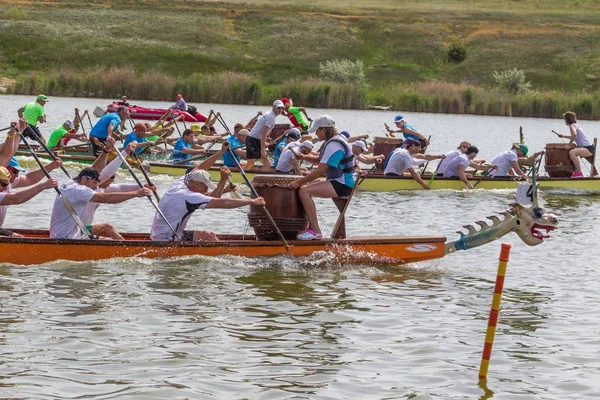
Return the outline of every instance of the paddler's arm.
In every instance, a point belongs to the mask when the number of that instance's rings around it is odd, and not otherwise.
[[[422,180],[420,176],[414,169],[415,168],[409,168],[408,170],[411,175],[411,177],[421,185],[425,190],[429,190],[430,189],[429,185]]]
[[[222,198],[214,198],[207,204],[205,208],[218,208],[229,209],[236,208],[248,205],[253,205],[262,206],[266,205],[265,201],[262,197],[258,197],[253,199],[248,198],[246,199]]]
[[[115,141],[112,137],[109,136],[106,141],[104,148],[101,153],[94,162],[91,167],[100,173],[105,167],[107,163],[108,159],[108,154],[113,150]]]
[[[309,121],[312,121],[308,115],[306,111],[306,108],[302,107],[298,107],[298,110],[304,114]]]
[[[517,161],[512,161],[511,164],[513,170],[522,178],[526,179],[527,177],[525,173],[520,169],[519,164]]]
[[[36,184],[42,180],[46,176],[45,173],[42,169],[37,169],[21,176],[16,185],[13,185],[13,188],[27,187]],[[52,171],[62,166],[63,164],[62,160],[58,157],[57,159],[46,165],[45,168],[48,172]]]
[[[6,139],[0,150],[0,166],[6,166],[10,161],[16,152],[19,144],[21,140],[21,127],[23,127],[23,131],[27,126],[27,122],[21,123],[24,119],[21,119],[18,124],[19,128],[11,126]]]
[[[320,163],[319,156],[311,153],[312,154],[303,154],[299,153],[298,152],[297,157],[301,159],[309,162],[314,165],[318,165]]]
[[[416,154],[415,157],[417,159],[421,159],[429,161],[437,159],[444,159],[446,158],[445,154],[441,155],[422,154]]]
[[[472,162],[468,165],[472,168],[476,170],[488,170],[488,169],[497,167],[497,166],[490,164],[482,164],[474,162]]]
[[[218,183],[216,188],[208,195],[211,197],[216,198],[220,198],[223,194],[225,192],[225,188],[228,183],[228,179],[231,173],[228,167],[223,166],[225,167],[221,167],[220,172],[220,179]]]
[[[460,164],[458,167],[458,175],[462,182],[466,185],[468,189],[473,189],[473,188],[472,184],[468,181],[465,171],[466,167],[464,165]]]
[[[44,190],[58,187],[58,181],[55,179],[49,179],[44,182],[27,189],[15,192],[6,193],[0,204],[2,206],[12,205],[16,205],[24,203],[28,201]]]
[[[144,187],[132,192],[101,193],[97,192],[90,200],[92,202],[107,204],[115,204],[119,203],[138,197],[147,197],[151,195],[152,191],[148,188]]]
[[[262,114],[262,113],[263,112],[259,111],[256,116],[253,117],[244,127],[244,129],[251,130],[255,124],[257,120]]]
[[[221,149],[215,154],[209,157],[204,161],[197,166],[196,169],[200,169],[207,170],[228,150],[230,146],[230,142],[225,142],[221,145]]]
[[[324,163],[319,163],[316,169],[309,174],[292,182],[287,187],[291,189],[296,189],[303,185],[321,177],[325,173],[329,166],[328,164]]]

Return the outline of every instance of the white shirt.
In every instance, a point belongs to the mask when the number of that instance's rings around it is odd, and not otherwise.
[[[468,155],[462,153],[458,156],[453,158],[453,160],[448,164],[443,176],[446,177],[452,177],[459,176],[458,171],[458,167],[464,164],[465,168],[469,166],[471,162]]]
[[[87,237],[79,228],[71,215],[57,193],[53,208],[50,225],[50,238],[65,239],[78,239]],[[75,181],[71,181],[60,186],[60,190],[65,198],[72,207],[76,214],[81,218],[92,197],[97,193],[94,190]]]
[[[591,146],[592,144],[587,138],[584,132],[578,124],[572,124],[575,128],[576,129],[576,133],[575,142],[577,147],[584,147]]]
[[[161,199],[158,206],[170,224],[176,231],[179,237],[181,237],[189,219],[196,209],[204,209],[213,198],[203,194],[191,191],[184,182],[184,176],[175,182],[172,185]],[[173,240],[174,235],[172,231],[161,216],[157,212],[154,218],[150,236],[152,240],[163,241]]]
[[[118,193],[136,191],[139,189],[139,185],[135,184],[111,184],[108,188],[104,189],[100,188],[96,189],[96,193],[109,193],[120,192]],[[87,226],[92,225],[95,213],[98,208],[102,203],[90,202],[86,206],[81,216],[82,223]]]
[[[445,173],[447,168],[451,161],[462,154],[463,154],[461,150],[457,149],[453,151],[445,154],[446,158],[441,160],[438,168],[437,169],[437,173],[439,174],[443,174]]]
[[[285,146],[285,147],[281,153],[276,169],[277,171],[284,172],[289,172],[294,168],[292,163],[295,156],[292,150],[296,151],[297,149],[301,147],[301,143],[297,142],[292,142]]]
[[[404,172],[413,167],[413,159],[410,153],[406,149],[402,148],[398,148],[393,151],[390,156],[390,159],[385,169],[384,174],[392,173],[401,176],[405,173]]]
[[[275,113],[271,110],[260,117],[250,132],[249,136],[260,140],[262,135],[263,128],[266,126],[272,129],[275,124],[276,117]]]
[[[497,176],[508,176],[508,171],[512,170],[512,161],[518,161],[518,157],[516,151],[517,150],[511,150],[502,153],[493,159],[491,163],[498,167],[490,172],[490,176],[494,177]]]

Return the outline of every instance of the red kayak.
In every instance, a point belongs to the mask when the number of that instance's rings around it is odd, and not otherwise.
[[[148,108],[136,106],[128,106],[130,114],[132,119],[153,120],[157,120],[165,114],[167,110],[165,109]],[[201,112],[197,112],[193,115],[188,112],[179,110],[174,110],[172,115],[176,117],[183,115],[185,116],[184,120],[187,122],[204,122],[208,119]],[[107,108],[107,112],[111,113],[116,111],[119,106],[117,103],[110,103]],[[167,119],[170,120],[171,116]]]

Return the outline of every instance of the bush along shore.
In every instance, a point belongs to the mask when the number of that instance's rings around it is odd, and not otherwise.
[[[556,118],[569,109],[574,111],[580,119],[600,120],[600,93],[566,93],[558,91],[530,91],[515,93],[497,88],[433,81],[383,86],[371,86],[352,82],[340,83],[321,78],[312,78],[276,84],[267,83],[259,78],[245,73],[225,72],[206,74],[197,73],[184,77],[174,77],[160,72],[150,71],[139,74],[131,67],[105,69],[99,68],[85,72],[68,69],[58,69],[45,74],[39,73],[30,73],[17,79],[13,85],[7,88],[7,93],[32,95],[39,93],[56,96],[115,98],[125,95],[136,100],[171,101],[177,93],[182,93],[188,102],[269,105],[275,98],[292,97],[297,105],[320,108],[365,109],[374,106],[386,106],[393,110],[420,112],[524,117]]]

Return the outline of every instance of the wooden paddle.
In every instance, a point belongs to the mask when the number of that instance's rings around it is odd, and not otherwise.
[[[56,186],[55,190],[61,199],[65,207],[68,211],[81,231],[85,233],[89,239],[93,239],[94,237],[76,213],[73,208],[63,195],[59,188]],[[42,171],[43,171],[47,178],[51,178],[50,174],[46,169],[41,162],[39,158],[28,142],[22,135],[21,139],[27,147]],[[67,172],[67,176],[70,177]]]
[[[11,129],[10,125],[9,127],[1,129],[0,128],[0,132],[1,132]]]
[[[80,122],[80,124],[82,128],[82,133],[85,135],[87,144],[88,144],[90,152],[94,153],[93,152],[91,143],[85,131],[85,128],[82,120],[80,114],[79,116],[79,111],[80,110],[76,109],[75,110],[76,115]],[[88,112],[88,116],[89,118],[89,114]]]
[[[473,185],[473,189],[474,189],[484,180],[488,177],[489,177],[492,171],[498,167],[495,166],[491,168],[487,171],[487,174],[482,174],[482,178],[477,182]]]
[[[148,185],[155,186],[151,181],[147,173],[144,168],[143,162],[142,161],[138,156],[136,152],[134,151],[133,153],[134,157],[148,184]],[[153,191],[154,194],[158,202],[159,201],[160,203],[160,197],[156,191]]]
[[[429,184],[430,187],[432,183],[437,175],[439,169],[443,160],[440,160],[440,161],[437,166],[435,171],[430,179]]]
[[[228,148],[228,152],[236,164],[238,170],[242,176],[244,180],[247,185],[251,190],[252,198],[257,198],[259,196],[256,190],[251,183],[236,157],[231,148]],[[261,208],[263,212],[267,217],[272,225],[275,229],[279,237],[284,244],[286,250],[289,254],[289,245],[287,241],[271,215],[264,204]]]
[[[428,160],[423,169],[421,173],[421,178],[423,177],[425,173],[427,168],[430,161]],[[427,148],[429,144],[426,143],[426,145],[424,149],[423,150],[423,155],[424,153],[424,152]],[[427,140],[427,142],[429,142],[431,138],[431,134]]]
[[[366,178],[361,176],[355,184],[352,189],[350,193],[347,197],[345,203],[335,224],[331,236],[332,239],[338,239],[338,232],[345,218],[345,214],[352,198],[355,192],[360,185]]]
[[[175,230],[168,221],[163,213],[153,199],[151,195],[147,196],[147,197],[158,213],[168,226],[171,230],[173,232],[174,236],[177,240],[181,240],[180,236],[179,236]],[[122,163],[124,163],[126,167],[140,188],[144,187],[143,185],[129,164],[123,156],[120,151],[117,150],[116,152]]]

